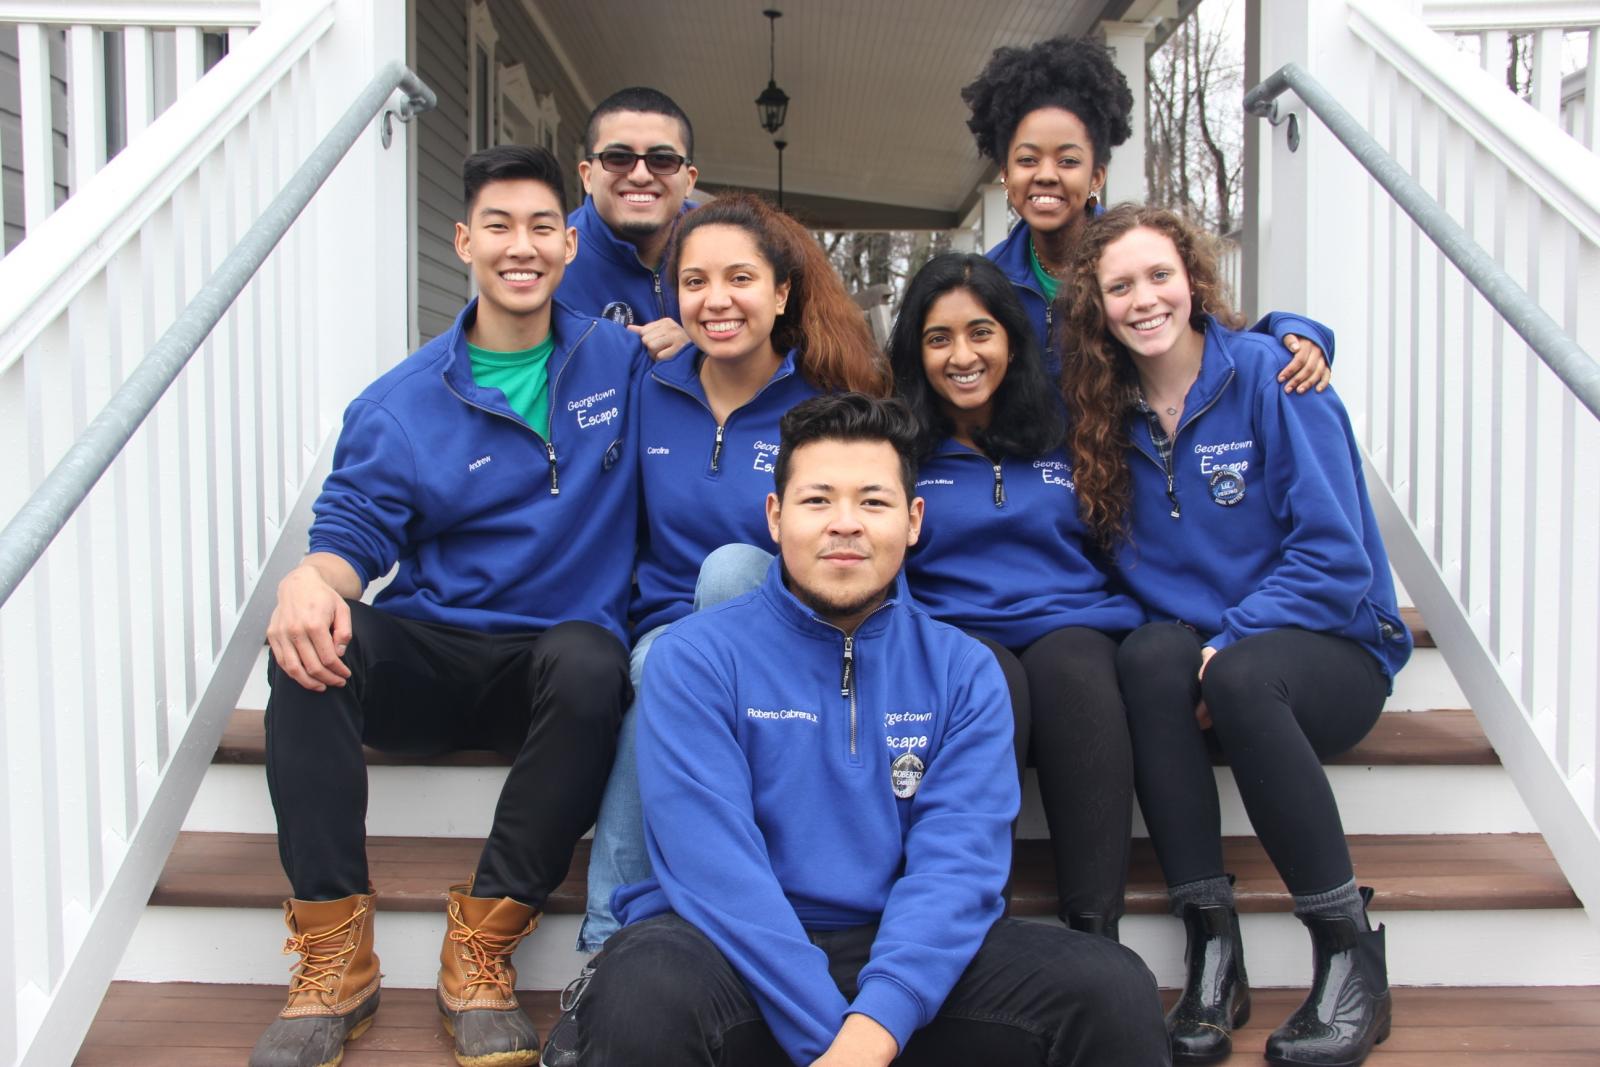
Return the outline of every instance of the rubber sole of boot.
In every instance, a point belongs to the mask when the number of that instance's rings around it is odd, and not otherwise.
[[[1370,1050],[1357,1058],[1340,1061],[1318,1060],[1314,1061],[1289,1058],[1266,1056],[1266,1062],[1277,1067],[1360,1067],[1371,1054]],[[1389,1038],[1392,1026],[1392,1017],[1383,1021],[1374,1042],[1374,1049]]]
[[[510,1052],[492,1053],[476,1056],[464,1055],[458,1051],[454,1052],[454,1058],[461,1067],[536,1067],[540,1062],[540,1050],[517,1050]],[[448,1013],[440,1011],[446,1033],[454,1038],[455,1034],[454,1021]]]

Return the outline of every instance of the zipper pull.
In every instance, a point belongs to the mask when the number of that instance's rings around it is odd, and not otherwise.
[[[547,442],[546,447],[550,473],[550,489],[551,495],[559,495],[559,489],[557,469],[557,457],[553,442]]]
[[[1167,476],[1167,491],[1172,507],[1170,513],[1171,518],[1180,518],[1180,506],[1175,495],[1175,488],[1173,475],[1169,473]]]
[[[724,425],[717,425],[714,446],[710,465],[713,472],[719,470],[719,462],[724,440]]]
[[[1006,501],[1003,480],[1002,465],[997,463],[993,465],[994,477],[994,502],[996,507],[1000,507],[1004,505]]]
[[[853,684],[853,635],[847,635],[844,640],[843,658],[840,688],[842,696],[846,697],[850,695]]]

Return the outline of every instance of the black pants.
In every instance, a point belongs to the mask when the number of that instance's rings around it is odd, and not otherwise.
[[[1149,1067],[1172,1062],[1155,979],[1136,954],[1105,938],[1018,920],[999,919],[933,1021],[915,1034],[895,1062],[908,1067],[985,1064],[1009,1067]],[[610,940],[599,958],[580,1013],[579,1061],[587,1067],[697,1067],[785,1067],[792,1062],[777,1043],[743,981],[706,935],[680,917],[669,913],[625,928]],[[856,976],[869,958],[875,925],[811,935],[828,956],[834,981],[848,1001],[856,995]]]
[[[621,715],[630,697],[627,651],[611,632],[588,622],[564,622],[540,634],[490,635],[397,617],[358,602],[351,602],[353,636],[343,660],[352,672],[344,687],[313,693],[271,666],[266,724],[267,779],[277,817],[280,857],[297,899],[329,900],[367,891],[369,883],[365,853],[366,773],[362,745],[412,755],[429,755],[461,749],[494,749],[513,758],[476,873],[473,894],[486,897],[508,896],[538,908],[568,872],[575,843],[593,822],[613,757]]]
[[[1019,732],[1019,774],[1029,754],[1038,774],[1042,803],[1049,830],[1057,881],[1060,918],[1093,913],[1114,920],[1122,915],[1132,833],[1133,763],[1127,720],[1116,672],[1117,639],[1090,628],[1070,627],[1051,632],[1024,649],[1013,652],[979,636],[998,659],[1009,688]]]
[[[1141,627],[1125,640],[1116,659],[1132,732],[1138,797],[1168,885],[1223,875],[1220,816],[1208,740],[1195,721],[1196,703],[1203,698],[1212,718],[1214,739],[1228,760],[1253,828],[1291,894],[1310,895],[1338,888],[1354,876],[1337,806],[1320,760],[1354,747],[1370,730],[1381,713],[1390,686],[1375,657],[1354,642],[1326,634],[1288,629],[1248,637],[1214,655],[1200,685],[1201,640],[1191,629],[1167,622]]]

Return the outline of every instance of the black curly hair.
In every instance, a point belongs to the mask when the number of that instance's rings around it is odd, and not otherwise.
[[[1043,41],[1027,48],[1003,47],[996,49],[980,75],[960,92],[972,113],[967,122],[981,154],[1003,165],[1015,130],[1025,116],[1042,107],[1061,107],[1078,117],[1091,136],[1096,166],[1108,163],[1112,147],[1122,144],[1131,134],[1132,93],[1107,48],[1087,39],[1061,37]]]

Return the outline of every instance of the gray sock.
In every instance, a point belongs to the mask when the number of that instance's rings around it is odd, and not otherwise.
[[[1234,907],[1234,895],[1231,879],[1225,875],[1188,882],[1168,887],[1171,914],[1181,917],[1184,905]]]
[[[1327,892],[1307,895],[1294,895],[1294,915],[1303,918],[1310,916],[1325,917],[1347,916],[1353,920],[1358,931],[1369,931],[1370,927],[1356,881],[1353,879]]]

